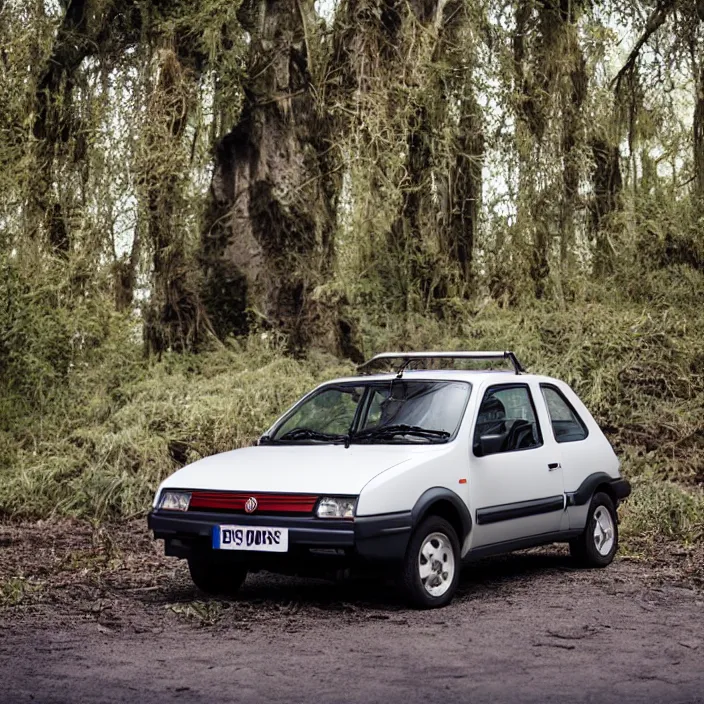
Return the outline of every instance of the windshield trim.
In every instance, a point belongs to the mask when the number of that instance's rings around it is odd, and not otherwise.
[[[321,393],[331,390],[352,387],[364,387],[364,394],[357,407],[351,428],[351,437],[358,428],[360,417],[366,410],[371,401],[370,389],[388,386],[392,383],[396,383],[397,379],[387,380],[365,380],[361,376],[360,381],[352,380],[341,382],[332,382],[320,385],[302,397],[281,416],[274,423],[259,439],[258,445],[263,437],[272,438],[302,404],[311,400]],[[468,387],[468,392],[456,428],[446,441],[431,444],[446,445],[455,441],[463,424],[473,389],[473,384],[469,381],[457,379],[430,379],[403,379],[397,380],[407,384],[425,384],[429,383],[445,385],[450,384],[462,384]],[[404,442],[398,441],[365,443],[369,445],[388,445],[425,446],[427,444],[409,441]],[[343,440],[328,443],[314,442],[291,442],[290,445],[319,445],[344,444]],[[274,444],[279,444],[278,440],[274,440]],[[285,440],[282,445],[289,445]]]

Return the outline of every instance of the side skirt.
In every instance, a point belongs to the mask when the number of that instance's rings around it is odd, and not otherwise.
[[[483,546],[470,550],[468,554],[463,558],[464,562],[472,562],[485,557],[513,552],[514,551],[552,543],[567,542],[579,536],[583,531],[579,529],[575,530],[551,532],[502,542]]]

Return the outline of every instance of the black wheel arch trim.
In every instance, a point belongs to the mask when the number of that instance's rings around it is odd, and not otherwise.
[[[621,477],[615,478],[603,472],[597,472],[590,475],[584,480],[576,491],[566,493],[568,506],[581,506],[590,501],[597,488],[603,484],[607,484],[610,488],[618,501],[625,499],[631,494],[631,486],[629,481]]]
[[[462,534],[457,536],[461,547],[472,527],[472,521],[470,511],[459,495],[449,489],[442,487],[434,487],[425,491],[418,499],[411,511],[411,519],[412,527],[415,528],[429,512],[433,505],[443,501],[449,502],[457,512],[459,516],[462,528]]]

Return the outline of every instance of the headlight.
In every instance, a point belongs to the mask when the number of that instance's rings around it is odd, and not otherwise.
[[[163,490],[159,503],[158,508],[166,510],[183,511],[187,511],[190,503],[191,496],[191,492],[167,490]]]
[[[357,500],[356,498],[342,497],[322,497],[318,504],[316,514],[318,518],[328,518],[349,519],[353,518]]]

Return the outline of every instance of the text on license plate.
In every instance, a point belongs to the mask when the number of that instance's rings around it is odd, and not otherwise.
[[[266,552],[288,552],[288,529],[284,528],[243,526],[231,525],[213,526],[212,541],[212,549],[231,550],[259,551]]]

